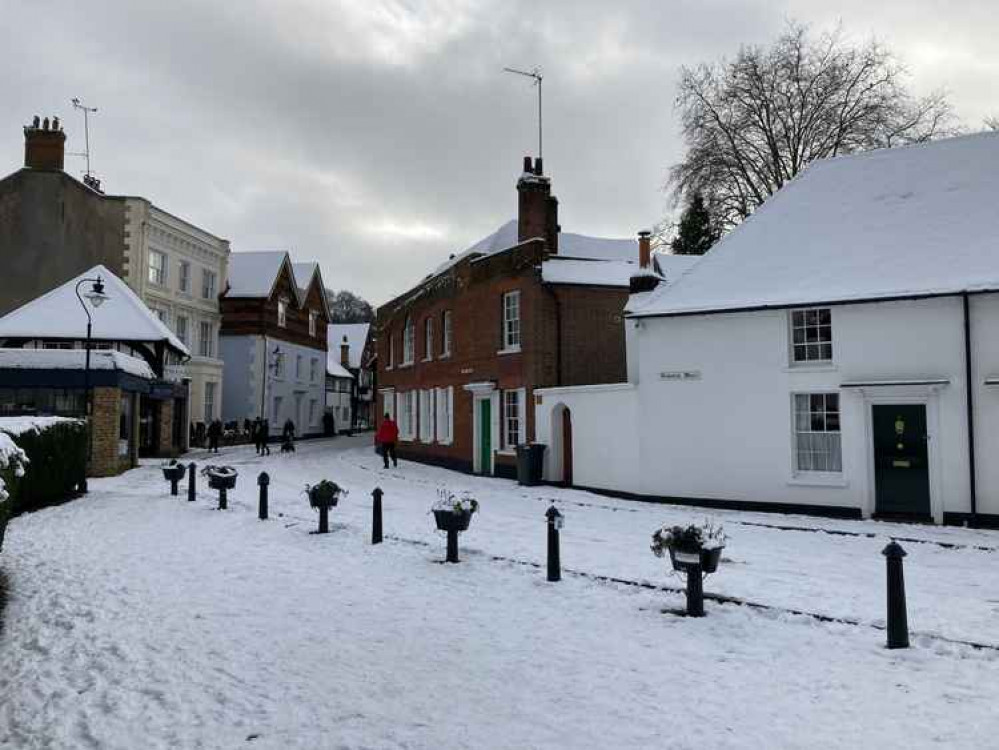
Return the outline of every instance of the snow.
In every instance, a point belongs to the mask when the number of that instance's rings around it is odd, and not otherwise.
[[[30,432],[38,433],[48,429],[55,425],[63,423],[73,423],[82,424],[83,420],[73,418],[53,416],[14,416],[12,417],[0,417],[0,432],[8,435],[17,436]],[[4,457],[3,452],[0,448],[0,458]]]
[[[228,448],[218,457],[241,471],[227,511],[215,511],[215,496],[200,479],[198,503],[172,497],[157,465],[148,464],[117,478],[92,480],[87,498],[17,518],[10,525],[1,561],[11,582],[0,648],[0,746],[135,748],[203,747],[540,748],[716,747],[723,748],[990,747],[999,728],[999,652],[954,644],[945,637],[999,643],[994,589],[999,552],[999,535],[988,531],[716,512],[729,537],[719,572],[705,580],[706,591],[738,595],[774,608],[768,611],[707,601],[707,618],[686,620],[661,611],[683,605],[679,594],[596,578],[601,575],[674,587],[682,585],[649,550],[650,533],[664,524],[703,523],[704,510],[615,500],[557,487],[528,488],[401,461],[398,469],[384,470],[366,438],[298,442],[298,452],[259,459],[249,447]],[[889,652],[878,628],[884,614],[884,546],[891,534],[928,542],[904,542],[913,649]],[[428,512],[441,486],[476,497],[482,505],[461,540],[461,565],[443,565],[444,542]],[[326,477],[351,491],[331,514],[332,534],[319,537],[302,485]],[[545,510],[554,498],[567,519],[562,534],[563,582],[544,581]],[[370,546],[370,491],[384,489],[385,544]],[[256,474],[269,472],[271,521],[256,520]],[[858,620],[860,625],[790,614],[787,607]],[[750,523],[796,525],[806,531],[779,530]],[[836,536],[822,530],[847,531],[871,536]]]
[[[228,288],[224,296],[231,298],[266,298],[270,296],[282,264],[289,261],[287,251],[259,251],[257,252],[234,252],[229,255],[228,278]]]
[[[999,133],[983,133],[815,162],[708,252],[701,262],[676,285],[657,290],[635,314],[642,315],[686,313],[870,299],[999,289],[999,254],[996,250],[999,222],[995,207],[999,186]]]
[[[0,338],[86,339],[86,316],[76,295],[76,286],[79,280],[100,277],[103,281],[108,299],[96,309],[86,300],[92,319],[92,337],[98,340],[152,342],[167,341],[170,346],[185,356],[189,356],[189,350],[122,280],[102,265],[98,265],[0,318]],[[84,294],[89,290],[90,284],[83,284],[79,293]]]
[[[16,476],[23,476],[25,466],[28,462],[27,454],[15,443],[10,435],[0,431],[0,467],[7,469],[13,465]],[[5,481],[0,476],[0,503],[6,502],[9,497]]]
[[[345,335],[349,346],[348,359],[349,368],[359,368],[361,364],[361,358],[370,328],[370,323],[354,323],[352,324],[331,324],[327,326],[328,356],[336,362],[340,363],[340,346]]]
[[[332,350],[328,352],[327,361],[327,374],[336,378],[344,378],[353,380],[354,376],[337,361],[337,358],[333,358]]]
[[[52,349],[0,348],[0,369],[85,369],[86,351],[82,349],[65,350]],[[136,357],[112,350],[90,350],[90,369],[95,370],[118,370],[145,379],[155,379],[155,375],[146,361]]]
[[[632,276],[643,274],[658,276],[654,271],[640,269],[637,260],[587,260],[563,257],[561,253],[542,263],[542,278],[545,282],[558,284],[612,286],[628,287]],[[697,262],[698,256],[681,256],[657,254],[656,259],[667,283],[671,283],[673,279],[677,279]]]
[[[304,298],[315,274],[319,271],[319,263],[314,262],[304,262],[292,263],[293,274],[299,289],[300,295]]]

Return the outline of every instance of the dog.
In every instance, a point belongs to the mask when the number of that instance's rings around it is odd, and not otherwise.
[[[295,452],[296,450],[293,440],[287,439],[282,442],[280,451],[283,453]]]

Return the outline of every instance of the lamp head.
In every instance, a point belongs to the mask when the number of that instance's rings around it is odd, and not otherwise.
[[[94,308],[98,308],[109,298],[104,291],[104,284],[101,278],[99,276],[93,283],[90,291],[89,291],[83,295],[90,301]]]

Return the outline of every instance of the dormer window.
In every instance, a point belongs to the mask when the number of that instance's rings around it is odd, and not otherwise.
[[[314,310],[310,310],[309,317],[309,335],[313,337],[317,336],[317,330],[318,312]]]
[[[286,327],[287,321],[287,300],[283,299],[278,299],[277,320],[278,326],[283,328]]]
[[[415,358],[415,325],[412,317],[407,317],[405,323],[403,334],[403,342],[402,365],[412,364]]]

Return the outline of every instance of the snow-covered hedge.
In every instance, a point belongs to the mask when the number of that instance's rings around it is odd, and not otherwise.
[[[6,510],[7,517],[70,499],[86,473],[87,430],[84,420],[49,417],[0,417],[0,436],[23,454],[26,460],[22,476],[7,489]]]
[[[0,433],[0,547],[2,547],[4,535],[12,504],[11,497],[16,491],[17,486],[25,472],[25,467],[28,462],[27,454],[18,447],[10,436],[4,433]]]

